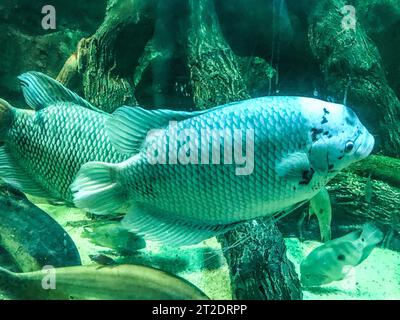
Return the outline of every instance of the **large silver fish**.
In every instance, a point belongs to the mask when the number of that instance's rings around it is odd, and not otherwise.
[[[310,199],[333,177],[346,166],[367,156],[373,150],[374,138],[361,123],[353,111],[345,106],[315,99],[298,97],[263,97],[226,105],[202,112],[184,113],[166,110],[145,110],[139,107],[121,107],[106,121],[107,133],[115,147],[122,152],[137,154],[120,164],[93,162],[84,165],[72,186],[75,204],[94,213],[103,214],[119,211],[121,207],[129,203],[131,207],[123,222],[126,227],[150,239],[180,245],[194,243],[223,231],[240,221],[265,216],[270,216],[282,211],[288,212],[303,202]]]
[[[344,279],[351,268],[356,266],[366,259],[377,244],[383,240],[383,233],[376,227],[373,224],[369,223],[364,225],[362,230],[352,232],[342,237],[329,241],[313,250],[305,259],[301,264],[300,268],[301,274],[301,281],[304,286],[318,286],[335,281]]]
[[[28,72],[19,77],[26,101],[34,110],[17,109],[0,99],[0,138],[5,144],[0,150],[0,178],[20,190],[26,193],[72,204],[72,196],[69,187],[82,164],[91,161],[121,162],[129,157],[120,153],[112,146],[104,130],[106,120],[109,115],[102,112],[54,80],[38,72]]]

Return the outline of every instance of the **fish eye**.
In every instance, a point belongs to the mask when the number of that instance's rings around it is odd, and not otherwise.
[[[345,260],[345,255],[341,254],[340,253],[337,257],[338,260],[343,261]]]
[[[345,152],[350,152],[354,147],[354,142],[352,141],[347,141],[345,145]]]

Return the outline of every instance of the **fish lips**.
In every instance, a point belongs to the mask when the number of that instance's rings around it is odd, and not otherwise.
[[[375,139],[372,134],[371,134],[367,131],[363,134],[362,138],[363,137],[360,143],[355,152],[356,159],[359,160],[366,158],[372,151],[374,147],[375,143]]]
[[[330,283],[333,280],[331,280],[326,276],[322,274],[303,274],[302,272],[300,279],[301,283],[303,287],[315,287]]]

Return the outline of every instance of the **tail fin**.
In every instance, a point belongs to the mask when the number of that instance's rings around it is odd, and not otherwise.
[[[364,248],[362,256],[360,262],[361,262],[367,258],[371,252],[375,247],[375,246],[383,240],[384,236],[383,232],[372,223],[366,223],[363,227],[362,232],[360,236],[360,239],[364,245]]]
[[[98,162],[90,162],[82,166],[71,186],[71,191],[73,192],[74,202],[77,207],[96,214],[111,214],[116,212],[123,206],[127,199],[126,193],[121,185],[117,182],[117,175],[118,165]]]
[[[4,141],[5,137],[7,131],[11,125],[13,116],[13,112],[12,111],[13,107],[6,101],[2,99],[0,99],[0,141]]]

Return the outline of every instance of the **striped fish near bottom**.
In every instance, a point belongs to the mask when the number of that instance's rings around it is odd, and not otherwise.
[[[352,267],[357,266],[366,259],[378,243],[383,240],[383,233],[375,226],[371,223],[368,223],[363,226],[362,230],[358,230],[350,233],[342,237],[329,241],[313,250],[305,259],[301,264],[300,268],[301,274],[301,281],[304,286],[317,286],[344,279]]]

